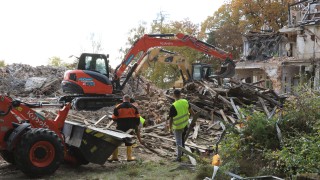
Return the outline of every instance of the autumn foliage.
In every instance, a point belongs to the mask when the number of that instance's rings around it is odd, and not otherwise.
[[[230,0],[220,7],[213,15],[208,17],[201,25],[201,30],[200,35],[207,38],[208,42],[233,53],[234,57],[238,58],[241,56],[242,44],[242,35],[250,31],[260,32],[267,31],[271,31],[275,32],[287,24],[288,10],[288,3],[292,3],[292,0]]]

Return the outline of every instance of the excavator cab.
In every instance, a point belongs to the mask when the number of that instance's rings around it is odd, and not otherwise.
[[[81,70],[86,70],[98,72],[108,77],[109,79],[109,59],[108,61],[109,55],[100,54],[82,53],[79,59],[78,68],[76,69]]]
[[[113,89],[112,84],[109,78],[109,66],[108,55],[100,54],[83,53],[80,57],[77,70],[69,70],[65,72],[63,81],[62,82],[62,87],[63,91],[68,93],[75,94],[112,94]]]
[[[214,74],[214,71],[212,65],[203,63],[193,63],[192,66],[192,79],[194,80],[198,80],[205,79]]]
[[[78,66],[76,70],[69,70],[65,72],[63,80],[61,84],[63,92],[69,93],[70,95],[60,97],[59,102],[72,102],[75,109],[80,110],[96,110],[106,106],[111,106],[121,102],[121,96],[113,95],[113,85],[109,77],[109,66],[108,55],[100,54],[82,53],[79,59]]]

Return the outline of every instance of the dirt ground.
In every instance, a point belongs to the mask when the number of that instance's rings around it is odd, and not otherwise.
[[[138,160],[134,162],[127,162],[125,153],[126,149],[124,145],[120,147],[119,157],[120,161],[111,163],[107,161],[104,165],[91,164],[76,167],[66,164],[62,164],[58,170],[52,175],[39,178],[42,179],[195,179],[191,177],[192,173],[189,168],[180,168],[181,164],[171,162],[172,158],[164,158],[160,157],[155,154],[147,154],[143,152],[139,146],[134,148],[134,155]],[[6,162],[0,158],[0,179],[30,179],[13,165]]]

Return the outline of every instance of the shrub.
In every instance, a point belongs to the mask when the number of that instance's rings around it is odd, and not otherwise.
[[[252,108],[242,110],[249,120],[242,120],[243,126],[238,132],[233,129],[228,129],[227,134],[221,144],[220,153],[223,162],[221,169],[225,171],[230,171],[237,174],[245,176],[250,176],[270,174],[280,176],[284,176],[292,178],[292,176],[301,173],[320,173],[320,109],[320,97],[318,92],[305,88],[301,88],[294,97],[290,97],[283,108],[278,114],[279,116],[275,116],[271,119],[267,119],[265,114],[258,112],[252,112]],[[281,144],[278,138],[276,128],[276,123],[281,130],[282,138]],[[281,111],[284,116],[279,115]]]

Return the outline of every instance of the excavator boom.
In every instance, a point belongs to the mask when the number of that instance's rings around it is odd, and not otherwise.
[[[199,40],[194,37],[180,33],[177,34],[153,34],[151,35],[147,34],[142,37],[135,42],[132,47],[126,55],[124,59],[120,65],[116,69],[114,75],[114,81],[118,81],[128,66],[133,60],[137,58],[137,64],[139,65],[144,57],[146,56],[149,48],[154,47],[172,46],[181,47],[189,47],[209,55],[216,57],[220,59],[224,62],[222,67],[226,67],[226,70],[220,72],[220,77],[233,77],[235,69],[235,65],[232,60],[232,55],[220,49],[219,49],[212,45]],[[140,57],[135,57],[139,54],[141,54]]]

